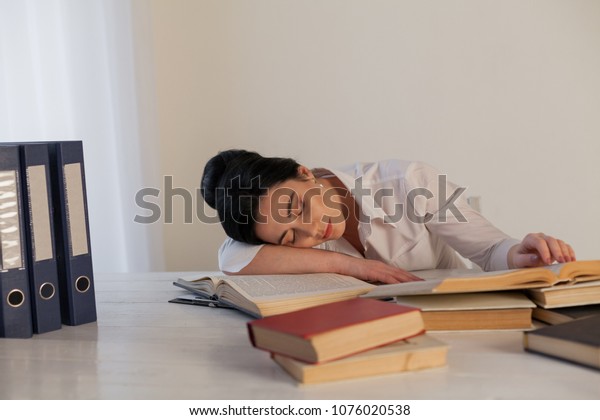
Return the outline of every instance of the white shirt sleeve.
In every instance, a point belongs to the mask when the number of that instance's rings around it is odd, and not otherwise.
[[[264,245],[251,245],[228,238],[227,238],[221,246],[218,253],[219,267],[221,271],[225,272],[236,273],[240,271],[252,261],[263,246]],[[342,238],[337,240],[325,242],[313,248],[320,249],[342,253],[359,258],[363,258],[361,254],[352,247],[345,239]]]
[[[263,245],[252,245],[234,240],[228,237],[221,246],[218,253],[219,267],[221,271],[235,273],[240,271],[252,261]]]
[[[493,225],[479,213],[469,206],[463,193],[453,200],[454,194],[459,194],[458,186],[440,177],[440,172],[423,163],[415,163],[410,169],[407,179],[412,188],[423,186],[433,193],[432,199],[418,201],[415,207],[417,214],[424,215],[428,213],[434,217],[425,223],[428,230],[441,238],[464,257],[474,262],[486,271],[504,270],[509,268],[507,258],[508,250],[520,241],[510,237]],[[449,204],[448,208],[443,204]]]

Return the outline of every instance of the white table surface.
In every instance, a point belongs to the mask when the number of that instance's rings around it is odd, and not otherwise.
[[[529,353],[522,349],[522,332],[470,332],[434,333],[435,337],[449,343],[448,367],[316,385],[299,385],[273,362],[266,353],[253,348],[248,339],[245,323],[251,318],[235,310],[168,303],[170,299],[184,292],[171,285],[180,273],[144,273],[140,274],[96,274],[97,323],[73,327],[64,326],[61,330],[25,339],[0,339],[0,399],[9,399],[333,399],[391,399],[396,400],[435,399],[600,399],[600,372],[595,370]]]

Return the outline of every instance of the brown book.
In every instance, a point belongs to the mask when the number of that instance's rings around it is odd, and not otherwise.
[[[600,315],[600,304],[592,304],[594,305],[572,306],[574,307],[554,308],[549,309],[537,307],[533,309],[532,317],[548,324],[555,325],[581,318],[597,315]]]
[[[524,348],[529,351],[538,353],[566,360],[600,369],[600,315],[579,319],[556,325],[545,327],[524,333]]]
[[[421,309],[426,331],[442,330],[446,331],[457,330],[473,330],[530,329],[532,325],[532,310],[536,305],[523,294],[518,292],[484,292],[482,293],[448,294],[436,295],[408,296],[397,297],[396,300],[399,304],[417,307]]]
[[[317,364],[311,364],[299,361],[292,358],[276,354],[272,355],[274,361],[298,381],[305,384],[309,384],[350,379],[371,376],[420,370],[437,367],[445,366],[447,362],[447,354],[448,346],[442,342],[425,334],[360,353],[352,356],[330,362]]]
[[[481,292],[544,288],[559,285],[571,285],[600,280],[600,260],[591,260],[587,261],[579,261],[540,267],[521,269],[487,272],[471,269],[423,270],[413,272],[418,276],[423,277],[425,281],[380,286],[368,293],[368,297],[402,296],[415,295]]]
[[[531,290],[528,293],[532,300],[538,305],[543,308],[555,308],[596,304],[600,304],[600,280],[572,284],[558,285],[557,286]]]
[[[310,363],[317,363],[334,360],[417,335],[424,332],[422,317],[418,309],[370,299],[352,299],[328,304],[248,322],[248,329],[251,342],[257,348],[280,354]]]

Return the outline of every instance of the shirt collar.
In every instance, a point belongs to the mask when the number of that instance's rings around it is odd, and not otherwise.
[[[361,213],[360,218],[360,225],[364,224],[369,225],[373,220],[378,219],[385,223],[387,215],[381,207],[375,205],[373,194],[361,194],[360,198],[357,202],[359,209]],[[356,199],[355,191],[361,188],[366,188],[370,183],[369,181],[364,179],[362,176],[357,178],[347,173],[340,170],[330,170],[344,185],[353,196]],[[395,223],[389,223],[390,225],[395,227]],[[357,181],[360,179],[362,180],[362,184]]]

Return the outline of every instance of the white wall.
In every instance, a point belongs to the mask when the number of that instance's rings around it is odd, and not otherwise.
[[[134,201],[135,193],[144,186],[160,182],[156,130],[152,128],[154,80],[152,76],[152,61],[147,51],[149,32],[148,8],[142,2],[132,9],[133,0],[30,0],[24,1],[0,0],[0,141],[55,140],[83,140],[94,270],[100,272],[164,270],[161,225],[138,225],[132,221],[138,209]]]
[[[172,175],[176,186],[194,190],[198,185],[204,163],[218,151],[232,147],[253,149],[268,155],[289,155],[310,166],[331,166],[352,161],[394,157],[427,161],[447,172],[453,181],[469,187],[469,195],[482,195],[483,213],[509,234],[519,237],[531,231],[545,231],[571,242],[581,258],[600,258],[600,163],[600,3],[594,0],[424,1],[373,0],[249,1],[215,0],[211,1],[155,0],[151,4],[159,137],[163,175]],[[216,251],[224,236],[219,225],[183,224],[182,209],[177,207],[174,223],[164,226],[167,269],[216,269]]]

